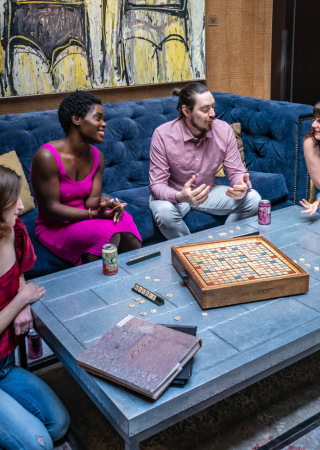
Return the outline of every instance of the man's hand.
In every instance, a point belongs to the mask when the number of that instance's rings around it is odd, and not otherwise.
[[[311,204],[304,199],[299,203],[305,208],[306,208],[306,211],[301,211],[301,215],[302,214],[310,213],[310,217],[311,216],[316,213],[318,209],[320,206],[320,199],[316,200],[313,204]]]
[[[23,308],[21,312],[17,315],[13,322],[13,325],[12,325],[15,329],[15,335],[18,335],[28,333],[31,328],[33,328],[33,319],[32,317],[30,305],[29,304]]]
[[[210,187],[203,184],[196,189],[192,190],[191,185],[195,182],[196,178],[194,174],[191,179],[186,183],[181,191],[176,193],[176,200],[179,202],[186,202],[193,206],[197,206],[202,204],[208,199],[208,195],[210,190]]]
[[[234,199],[239,200],[245,197],[246,193],[247,195],[248,187],[247,182],[249,178],[249,174],[245,173],[243,177],[232,187],[234,188],[229,187],[227,188],[226,193],[227,196]]]

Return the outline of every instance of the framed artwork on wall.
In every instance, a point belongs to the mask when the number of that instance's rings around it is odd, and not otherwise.
[[[20,96],[66,92],[78,89],[92,89],[155,84],[206,79],[205,54],[205,0],[58,0],[54,1],[24,0],[0,0],[0,97]]]

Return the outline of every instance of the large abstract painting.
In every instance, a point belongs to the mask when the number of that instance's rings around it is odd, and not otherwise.
[[[70,91],[77,89],[90,89],[147,84],[154,84],[205,79],[205,0],[82,0],[76,1],[66,0],[50,1],[28,0],[0,0],[0,97],[18,96]]]

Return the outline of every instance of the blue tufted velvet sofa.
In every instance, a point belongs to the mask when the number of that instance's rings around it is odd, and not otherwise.
[[[263,198],[271,200],[274,209],[288,207],[308,196],[308,176],[303,154],[303,138],[309,129],[312,121],[312,106],[270,101],[222,93],[213,93],[216,100],[216,113],[218,118],[230,123],[241,122],[245,158],[253,186]],[[153,220],[148,208],[149,190],[149,151],[152,134],[155,128],[167,121],[173,120],[177,115],[176,107],[177,99],[171,97],[130,102],[103,104],[107,126],[104,141],[99,147],[104,153],[106,164],[103,179],[103,192],[116,197],[128,203],[126,210],[132,215],[142,237],[144,246],[164,240]],[[58,121],[57,110],[0,116],[0,154],[16,150],[30,185],[30,166],[34,154],[41,145],[52,140],[62,138],[64,134]],[[37,209],[22,217],[33,242],[38,259],[34,268],[28,275],[32,278],[72,267],[69,262],[60,259],[51,254],[36,241],[35,232],[35,222],[37,215]],[[191,212],[184,218],[192,233],[223,224],[226,218],[208,215],[197,212]],[[227,177],[215,179],[217,184],[229,185]]]

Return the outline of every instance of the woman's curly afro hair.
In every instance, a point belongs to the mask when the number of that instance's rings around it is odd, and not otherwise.
[[[63,99],[59,107],[58,111],[58,115],[59,121],[65,133],[67,134],[70,128],[72,121],[71,119],[74,114],[82,118],[84,118],[90,109],[96,104],[101,105],[101,100],[88,92],[78,90],[71,93]]]

